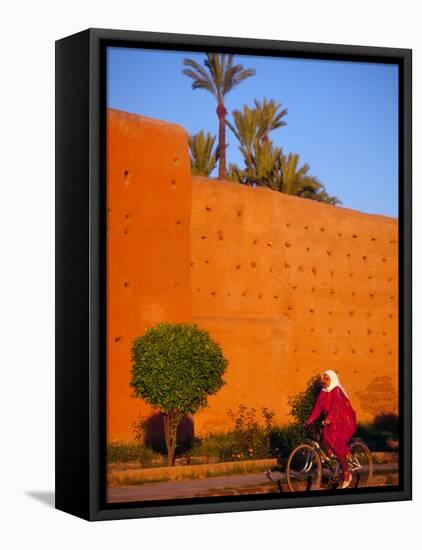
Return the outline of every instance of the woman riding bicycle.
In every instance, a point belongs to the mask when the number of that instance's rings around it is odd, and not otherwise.
[[[333,370],[328,370],[324,372],[322,377],[323,387],[318,397],[315,405],[311,414],[305,423],[306,426],[314,422],[321,417],[321,413],[325,415],[323,422],[323,443],[326,449],[331,456],[336,456],[341,468],[343,476],[343,481],[342,488],[347,488],[350,484],[352,480],[352,476],[348,469],[348,456],[350,452],[348,444],[356,429],[356,415],[351,405],[347,394],[343,387],[340,383],[337,375]]]

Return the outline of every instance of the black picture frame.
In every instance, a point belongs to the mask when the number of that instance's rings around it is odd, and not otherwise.
[[[56,41],[56,508],[88,520],[101,520],[269,509],[408,500],[412,498],[412,467],[411,332],[411,247],[412,81],[412,50],[404,49],[278,41],[268,40],[98,29],[91,29]],[[117,46],[174,50],[211,51],[317,59],[398,64],[399,70],[399,404],[401,431],[399,488],[393,490],[387,487],[353,491],[285,497],[261,495],[238,498],[186,499],[182,501],[111,504],[105,503],[105,368],[105,177],[105,50],[106,46]]]

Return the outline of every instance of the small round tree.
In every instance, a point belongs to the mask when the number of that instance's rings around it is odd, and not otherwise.
[[[161,323],[147,330],[144,335],[136,338],[132,347],[132,376],[130,384],[136,397],[140,397],[163,414],[165,439],[169,465],[173,465],[175,456],[177,429],[180,422],[185,415],[192,414],[206,406],[208,396],[216,393],[225,383],[222,378],[228,363],[219,344],[212,340],[209,334],[193,324]]]

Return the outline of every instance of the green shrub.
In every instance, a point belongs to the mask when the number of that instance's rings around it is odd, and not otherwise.
[[[289,398],[288,403],[290,406],[290,414],[298,423],[303,424],[307,419],[311,413],[317,398],[322,388],[322,381],[320,376],[316,375],[308,380],[306,390],[295,395]]]
[[[153,465],[153,463],[161,462],[162,458],[160,455],[155,453],[147,447],[134,444],[112,443],[107,446],[107,461],[109,464],[116,463],[124,463],[139,462],[140,465],[144,467]]]
[[[215,458],[222,462],[241,460],[251,460],[270,457],[270,435],[272,428],[272,421],[275,414],[265,407],[261,409],[262,425],[258,424],[257,411],[253,408],[248,408],[241,403],[236,411],[229,410],[227,414],[234,424],[234,429],[224,433],[210,434],[195,442],[192,449],[192,455],[197,456],[204,456],[210,458]]]
[[[285,426],[276,427],[271,430],[270,437],[270,443],[271,455],[284,458],[287,458],[294,447],[303,442],[306,436],[302,424],[298,423],[293,423]]]

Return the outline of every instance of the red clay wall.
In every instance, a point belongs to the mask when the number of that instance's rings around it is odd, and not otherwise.
[[[110,109],[108,114],[107,135],[107,201],[108,215],[107,258],[107,428],[109,439],[118,440],[128,439],[133,436],[132,425],[140,414],[145,415],[151,412],[151,408],[132,396],[129,385],[131,364],[130,351],[133,339],[160,321],[192,322],[190,271],[190,239],[189,226],[191,206],[191,182],[187,133],[180,127]]]
[[[397,223],[395,219],[370,215],[288,196],[268,190],[190,176],[186,132],[177,126],[110,110],[108,122],[108,198],[109,218],[108,257],[108,440],[129,439],[133,436],[132,425],[139,413],[149,414],[150,408],[130,396],[130,344],[134,337],[161,320],[196,322],[220,342],[229,361],[225,387],[209,401],[209,408],[195,415],[196,434],[230,427],[226,411],[241,404],[258,408],[265,406],[275,411],[277,421],[287,421],[287,397],[303,389],[306,381],[311,375],[330,368],[339,372],[361,420],[368,419],[380,412],[397,412]]]
[[[192,191],[191,244],[193,307],[194,320],[207,329],[222,345],[229,360],[228,383],[210,402],[210,408],[196,415],[195,429],[203,431],[227,426],[226,410],[241,403],[259,409],[264,406],[274,410],[278,421],[287,421],[288,397],[304,389],[308,377],[331,368],[339,373],[361,420],[369,419],[378,412],[397,412],[397,273],[397,222],[393,219],[372,215],[292,197],[263,188],[253,188],[233,183],[194,178]]]

